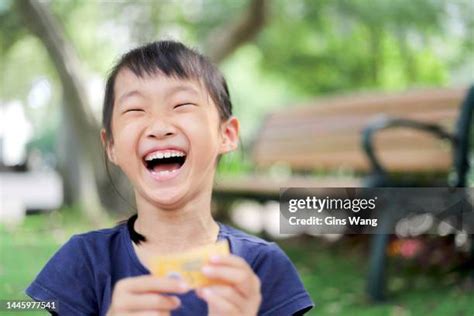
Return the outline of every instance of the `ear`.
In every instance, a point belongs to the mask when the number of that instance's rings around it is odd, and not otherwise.
[[[225,122],[221,124],[220,132],[221,134],[221,142],[219,150],[219,154],[224,154],[237,149],[239,141],[239,135],[240,123],[236,117],[231,117]]]
[[[107,156],[110,162],[116,164],[116,160],[114,148],[113,144],[113,140],[110,140],[110,142],[107,138],[107,134],[104,128],[102,128],[100,132],[100,133],[102,144],[105,150],[106,150]]]

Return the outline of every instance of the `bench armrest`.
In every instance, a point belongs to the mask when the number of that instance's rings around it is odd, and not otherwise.
[[[454,136],[449,133],[439,126],[435,124],[426,123],[408,119],[401,118],[379,117],[368,124],[362,132],[362,146],[369,160],[374,172],[380,174],[386,174],[386,170],[381,164],[374,150],[373,143],[373,136],[378,131],[390,128],[399,127],[404,127],[427,132],[434,135],[436,137],[442,139],[446,139],[453,143],[456,141]]]

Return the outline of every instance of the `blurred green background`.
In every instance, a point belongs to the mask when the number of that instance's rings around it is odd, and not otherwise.
[[[112,225],[134,210],[128,185],[116,170],[112,170],[112,176],[125,201],[116,195],[106,174],[98,135],[105,78],[110,68],[121,54],[140,44],[159,39],[175,39],[197,48],[212,59],[224,73],[229,84],[235,114],[241,121],[243,150],[225,158],[219,167],[220,175],[236,175],[250,173],[253,167],[247,151],[266,113],[324,96],[379,92],[394,92],[419,88],[464,87],[473,82],[474,64],[474,5],[472,1],[403,0],[391,1],[382,0],[362,1],[259,0],[111,1],[25,1],[2,0],[0,4],[0,118],[1,172],[23,172],[38,171],[60,175],[62,188],[61,204],[50,211],[27,216],[13,215],[13,209],[23,208],[3,201],[0,234],[0,299],[22,298],[24,289],[49,258],[72,234]],[[393,277],[389,280],[390,300],[383,304],[372,305],[364,296],[368,238],[361,236],[346,236],[335,241],[309,236],[300,236],[278,241],[298,267],[305,284],[317,306],[310,315],[376,315],[474,315],[474,294],[455,267],[459,253],[440,247],[441,256],[453,259],[429,264],[410,257],[392,256],[388,269]],[[51,18],[49,28],[43,29],[37,19],[42,16]],[[437,243],[435,236],[421,240],[425,243]]]

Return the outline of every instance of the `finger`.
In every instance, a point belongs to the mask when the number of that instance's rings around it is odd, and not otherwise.
[[[243,313],[239,308],[239,307],[235,305],[230,301],[228,301],[225,297],[221,296],[208,287],[209,288],[204,288],[200,289],[198,294],[201,298],[207,302],[209,310],[209,315],[213,315],[215,314],[220,315],[235,314],[239,315]]]
[[[234,305],[238,308],[243,306],[247,300],[242,294],[242,293],[232,286],[218,285],[214,285],[216,286],[211,286],[203,288],[202,290],[207,289],[208,289],[218,296],[223,298],[228,301]]]
[[[182,304],[178,297],[174,296],[161,295],[157,294],[141,294],[139,295],[131,295],[123,298],[119,304],[123,306],[124,309],[129,310],[154,310],[169,311],[177,308]]]
[[[150,292],[173,293],[183,293],[188,292],[189,288],[185,282],[181,280],[170,278],[159,278],[149,275],[144,276],[133,277],[122,280],[118,282],[116,286],[120,286],[124,290],[128,292],[137,293]]]
[[[253,296],[254,292],[258,291],[260,286],[260,282],[257,276],[250,270],[239,268],[230,267],[224,266],[215,266],[207,265],[203,267],[202,271],[205,275],[211,279],[219,280],[225,283],[228,283],[234,286],[241,292],[244,297],[248,297]]]

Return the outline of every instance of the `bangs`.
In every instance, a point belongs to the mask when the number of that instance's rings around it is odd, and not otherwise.
[[[172,77],[176,79],[184,79],[201,81],[203,76],[204,60],[198,55],[191,50],[175,43],[165,42],[152,43],[138,49],[131,51],[124,55],[120,63],[121,68],[128,68],[138,77],[142,78],[146,76],[161,75],[168,77]]]

